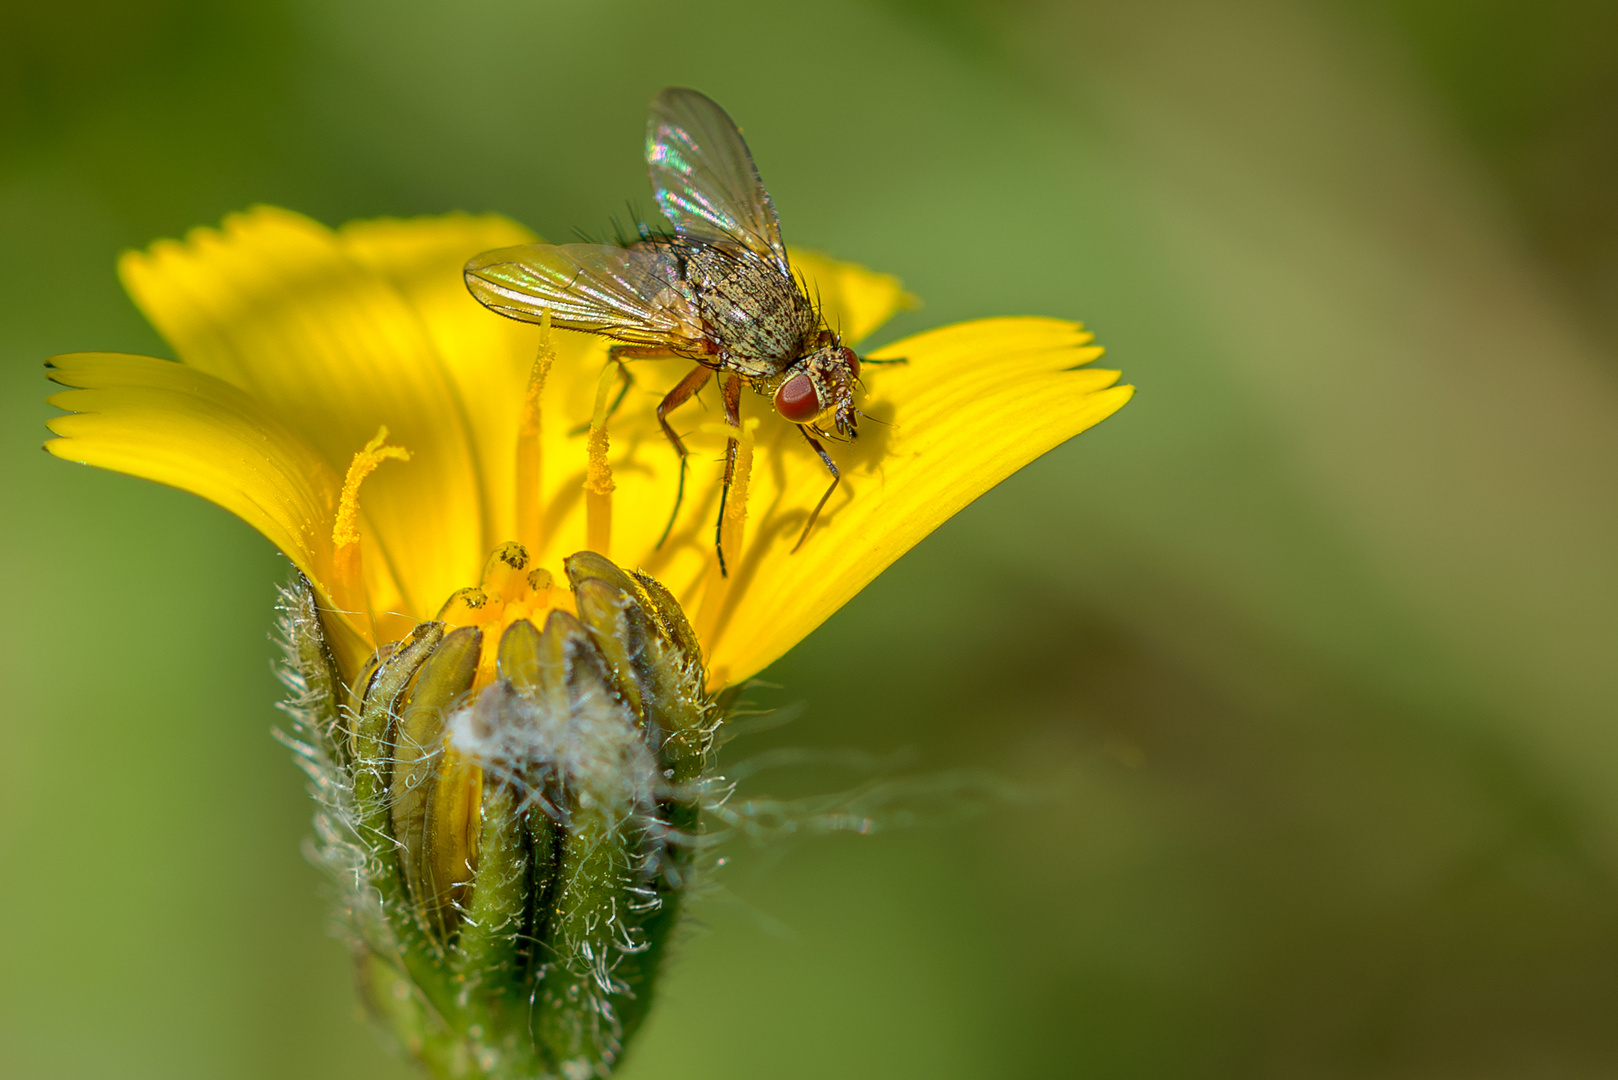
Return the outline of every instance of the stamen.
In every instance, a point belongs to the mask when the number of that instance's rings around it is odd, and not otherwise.
[[[486,562],[481,581],[482,590],[492,599],[502,603],[508,603],[519,599],[527,590],[527,580],[528,552],[522,544],[515,542],[507,542],[494,550]]]
[[[452,627],[482,624],[490,620],[488,614],[489,598],[483,589],[478,587],[468,587],[458,590],[444,603],[435,617],[435,621],[441,622]]]
[[[603,368],[598,384],[587,446],[588,458],[586,478],[584,483],[587,521],[587,547],[604,556],[609,555],[612,526],[612,493],[615,489],[608,457],[609,442],[607,428],[608,400],[612,385],[619,372],[613,364]]]
[[[385,445],[388,434],[387,425],[381,425],[376,435],[359,451],[355,453],[346,474],[331,537],[334,550],[334,600],[338,606],[350,610],[367,610],[364,601],[358,509],[358,497],[361,484],[384,460],[410,461],[410,453],[403,447]]]
[[[483,687],[495,679],[498,644],[505,626],[531,613],[531,605],[528,601],[531,575],[528,571],[528,554],[522,544],[508,541],[493,551],[486,562],[478,592],[487,598],[487,606],[481,614],[487,631],[474,687]]]
[[[448,628],[477,628],[482,634],[483,645],[477,660],[471,689],[479,690],[495,681],[498,674],[498,649],[506,628],[518,621],[531,619],[542,622],[557,598],[552,595],[553,576],[543,567],[531,567],[529,554],[522,544],[509,540],[495,549],[486,560],[479,585],[461,588],[451,595],[437,612],[434,621]]]
[[[538,353],[529,377],[520,416],[516,447],[516,522],[518,540],[532,551],[539,551],[543,504],[542,401],[548,374],[555,357],[552,335],[550,309],[542,313]]]
[[[339,548],[359,543],[360,536],[357,525],[359,485],[386,459],[409,461],[409,451],[402,447],[384,445],[389,432],[386,425],[381,425],[377,433],[360,451],[356,452],[347,471],[332,535],[333,545]]]

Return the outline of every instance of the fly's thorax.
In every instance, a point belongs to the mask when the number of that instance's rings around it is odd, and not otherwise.
[[[774,262],[746,249],[713,244],[682,242],[678,246],[690,295],[707,334],[717,345],[720,367],[753,379],[773,377],[803,355],[819,328],[819,315],[795,279],[784,273]]]
[[[856,434],[856,413],[853,401],[853,391],[859,375],[859,359],[853,351],[841,345],[833,335],[823,332],[816,345],[779,375],[759,382],[755,388],[770,397],[777,411],[789,421],[849,439]]]

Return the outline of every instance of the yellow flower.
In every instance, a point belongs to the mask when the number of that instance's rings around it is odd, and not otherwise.
[[[182,362],[108,353],[56,357],[52,454],[182,487],[228,508],[272,540],[305,575],[283,598],[293,749],[315,783],[318,857],[339,885],[364,997],[413,1055],[442,1077],[607,1076],[647,1013],[663,951],[694,877],[704,806],[725,793],[713,769],[714,693],[772,662],[940,522],[1023,464],[1115,411],[1129,398],[1079,324],[1041,318],[988,319],[934,330],[873,352],[864,368],[861,438],[831,449],[845,478],[802,547],[792,550],[828,482],[822,463],[773,408],[746,401],[739,431],[711,403],[687,405],[674,417],[693,451],[684,504],[669,527],[681,465],[655,422],[655,405],[688,367],[678,363],[611,364],[605,339],[500,319],[464,291],[460,268],[471,255],[533,240],[521,227],[495,216],[352,223],[335,232],[290,212],[264,207],[122,259],[123,281]],[[855,344],[910,300],[894,278],[806,252],[792,253],[829,323]],[[741,448],[721,523],[729,575],[714,553],[725,445],[734,437]]]
[[[49,377],[70,388],[50,400],[71,413],[52,420],[52,454],[182,487],[226,507],[267,536],[314,583],[345,679],[376,649],[436,615],[451,624],[510,619],[572,601],[541,576],[445,607],[456,591],[481,584],[501,543],[520,541],[536,566],[559,572],[562,557],[587,547],[656,576],[693,617],[713,687],[747,678],[786,652],[924,535],[1014,470],[1118,409],[1133,392],[1113,372],[1084,366],[1101,354],[1079,324],[1047,318],[992,318],[928,331],[872,353],[906,363],[866,366],[860,438],[830,449],[846,477],[800,551],[789,553],[828,476],[792,427],[756,400],[744,402],[742,470],[725,522],[730,576],[719,575],[713,541],[726,433],[716,399],[673,414],[693,449],[685,502],[666,542],[657,546],[674,504],[679,462],[657,429],[652,407],[687,368],[679,362],[636,361],[623,404],[604,419],[623,383],[606,360],[606,339],[517,323],[486,312],[464,290],[459,269],[471,254],[534,240],[524,228],[498,216],[362,221],[332,230],[285,210],[262,207],[122,259],[123,282],[182,362],[96,352],[56,357]],[[845,339],[856,343],[910,301],[894,278],[798,250],[791,256]]]

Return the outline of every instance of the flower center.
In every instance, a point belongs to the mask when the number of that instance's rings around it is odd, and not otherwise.
[[[449,629],[473,625],[484,632],[473,693],[495,680],[498,643],[506,627],[521,619],[543,624],[545,613],[554,606],[570,607],[563,598],[553,596],[553,574],[542,568],[530,567],[528,550],[521,544],[512,540],[497,547],[487,558],[479,585],[466,587],[451,595],[435,617]]]

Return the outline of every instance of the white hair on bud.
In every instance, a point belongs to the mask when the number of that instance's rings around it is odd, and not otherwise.
[[[582,680],[567,708],[553,708],[549,702],[519,694],[505,681],[488,686],[472,703],[449,716],[447,727],[451,744],[492,776],[516,786],[525,795],[545,805],[542,793],[521,790],[540,774],[552,774],[583,801],[651,814],[663,782],[655,758],[622,702],[609,689],[591,680]]]

